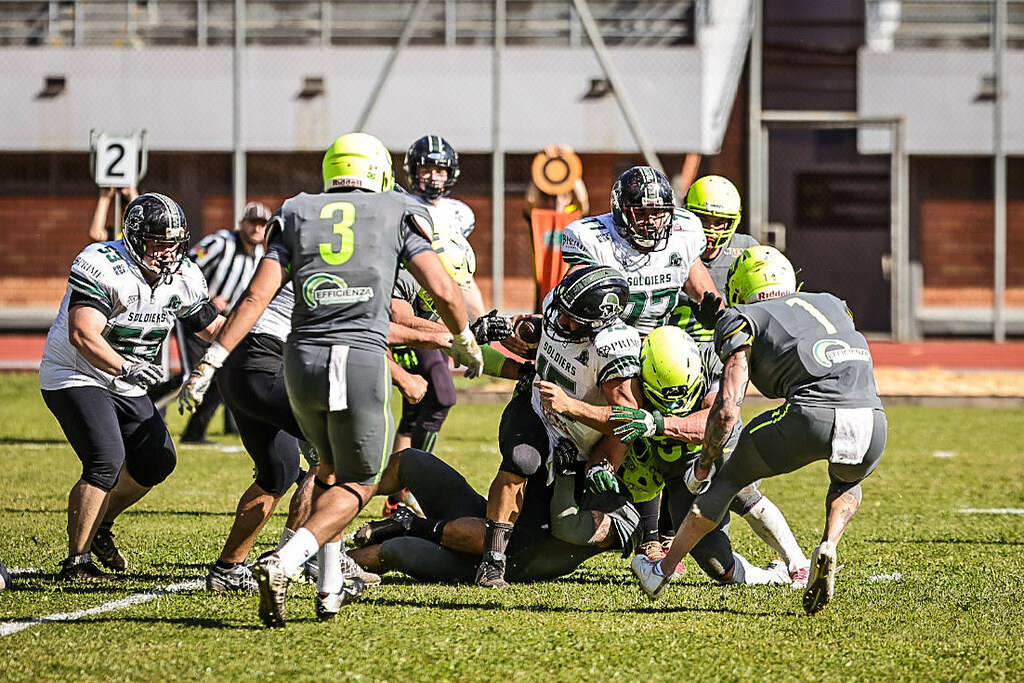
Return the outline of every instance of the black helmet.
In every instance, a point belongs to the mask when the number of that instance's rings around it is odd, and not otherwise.
[[[551,301],[544,312],[544,326],[548,336],[560,341],[578,342],[595,337],[598,332],[616,321],[628,301],[629,289],[625,278],[616,270],[607,266],[591,265],[569,272],[553,290]],[[561,314],[581,327],[575,330],[560,321]]]
[[[123,223],[123,241],[128,252],[142,269],[167,278],[178,270],[187,252],[190,236],[184,212],[179,204],[165,195],[157,193],[147,193],[139,196],[125,208]],[[171,257],[159,257],[147,249],[147,242],[154,243],[162,250],[172,243],[176,247]]]
[[[649,166],[634,166],[622,174],[613,186],[611,200],[614,224],[619,234],[637,250],[645,253],[664,249],[672,226],[674,213],[674,193],[668,178],[661,172]]]
[[[410,147],[405,157],[404,168],[411,192],[432,201],[448,194],[454,186],[459,176],[459,166],[458,155],[452,146],[440,136],[432,135],[422,137],[414,142]],[[431,184],[421,184],[417,177],[419,166],[430,165],[447,169],[448,173],[447,179],[442,186]]]

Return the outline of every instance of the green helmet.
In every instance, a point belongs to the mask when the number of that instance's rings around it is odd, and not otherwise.
[[[669,325],[654,329],[642,343],[640,356],[643,391],[647,399],[663,414],[685,416],[696,409],[705,392],[705,380],[700,352],[694,340],[677,326]]]
[[[720,248],[727,244],[735,232],[741,217],[741,201],[739,193],[731,181],[721,176],[709,175],[697,179],[690,187],[686,195],[685,208],[699,217],[707,217],[730,220],[725,228],[704,226],[708,250]]]
[[[323,160],[323,168],[324,191],[342,188],[359,188],[375,192],[386,192],[394,187],[394,175],[390,153],[380,140],[371,135],[363,133],[349,133],[336,139],[325,153]]]
[[[774,247],[761,245],[745,249],[731,266],[728,274],[727,295],[729,305],[752,303],[791,294],[796,290],[796,279],[794,270],[788,259]]]
[[[449,274],[459,287],[464,291],[470,288],[476,268],[476,259],[474,250],[464,236],[456,230],[446,230],[436,235],[431,245]],[[418,293],[419,298],[428,310],[436,312],[433,305],[433,298],[426,289],[421,288]]]

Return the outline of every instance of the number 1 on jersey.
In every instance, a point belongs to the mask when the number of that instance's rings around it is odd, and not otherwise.
[[[339,265],[347,261],[352,255],[354,248],[354,232],[351,227],[355,221],[355,207],[349,202],[332,202],[323,206],[320,213],[320,219],[331,219],[340,212],[340,220],[332,224],[333,231],[341,236],[341,245],[337,250],[331,242],[323,242],[319,244],[319,253],[324,262],[330,265]]]
[[[837,329],[819,309],[812,304],[802,299],[796,297],[792,297],[785,302],[788,306],[798,306],[804,309],[818,322],[822,325],[828,334],[837,334]]]

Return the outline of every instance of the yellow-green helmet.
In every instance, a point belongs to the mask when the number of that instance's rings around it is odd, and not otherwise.
[[[705,392],[705,380],[700,352],[694,340],[676,325],[657,327],[643,340],[640,356],[643,391],[647,399],[663,414],[684,416],[695,411]]]
[[[463,290],[469,290],[476,268],[476,260],[473,248],[462,234],[454,230],[447,230],[436,235],[431,245],[449,274],[459,287]],[[417,294],[428,310],[434,311],[432,296],[422,287]]]
[[[715,228],[704,226],[708,250],[720,248],[727,244],[735,232],[741,217],[741,201],[739,193],[731,181],[721,176],[709,175],[697,179],[690,187],[686,195],[685,208],[699,217],[710,217],[729,220],[725,228]]]
[[[794,270],[788,259],[774,247],[761,245],[745,249],[731,266],[728,274],[727,295],[729,305],[752,303],[791,294],[796,290],[796,279]]]
[[[380,140],[371,135],[363,133],[349,133],[336,139],[326,151],[323,160],[323,171],[324,191],[342,188],[359,188],[375,192],[386,192],[394,187],[394,175],[390,153]]]

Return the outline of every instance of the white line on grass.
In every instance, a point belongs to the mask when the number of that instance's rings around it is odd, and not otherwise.
[[[964,508],[956,511],[956,512],[966,514],[995,514],[1018,515],[1024,515],[1024,509],[1020,508]]]
[[[171,585],[108,602],[93,608],[73,612],[53,614],[41,617],[11,622],[0,623],[0,637],[10,635],[40,624],[64,621],[74,621],[82,618],[111,611],[116,611],[147,602],[162,596],[201,587],[204,583],[204,579],[195,579],[188,581]]]

